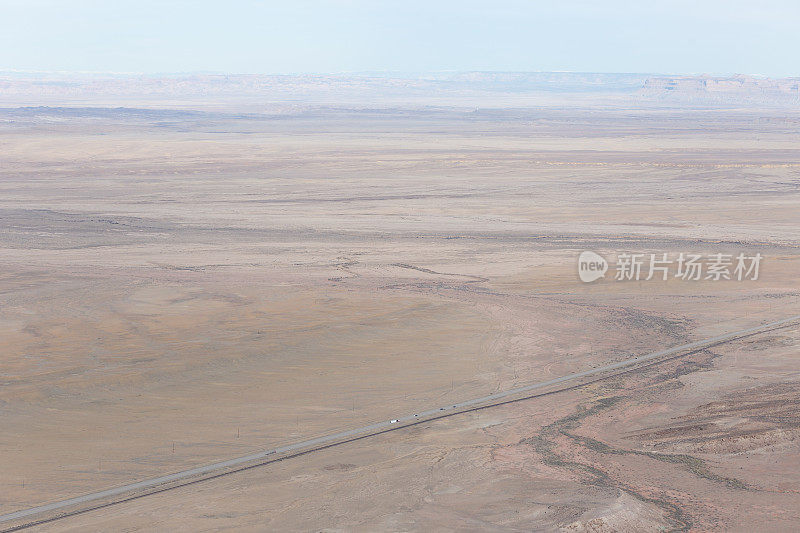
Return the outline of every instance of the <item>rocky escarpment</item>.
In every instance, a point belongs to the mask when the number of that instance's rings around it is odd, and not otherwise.
[[[800,102],[800,78],[763,78],[741,75],[729,77],[713,77],[705,76],[657,76],[646,79],[641,90],[641,95],[650,97],[702,101],[779,103]]]

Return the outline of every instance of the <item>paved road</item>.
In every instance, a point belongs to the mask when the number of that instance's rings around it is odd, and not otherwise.
[[[60,509],[103,501],[102,506],[106,506],[109,499],[116,497],[121,501],[135,494],[167,484],[175,484],[172,488],[181,487],[180,481],[193,482],[204,476],[223,473],[239,466],[248,466],[263,460],[262,464],[294,452],[311,451],[355,438],[362,438],[402,427],[428,419],[448,414],[453,414],[481,406],[488,407],[495,405],[501,400],[512,398],[531,391],[603,373],[635,366],[641,363],[684,352],[688,352],[753,334],[759,333],[800,320],[800,314],[788,318],[682,345],[587,370],[481,397],[361,427],[295,443],[269,450],[105,490],[14,512],[0,516],[0,524],[27,519],[32,520],[26,524],[5,530],[11,531],[37,524],[36,516],[52,514]],[[92,509],[91,505],[85,508],[65,512],[65,516]]]

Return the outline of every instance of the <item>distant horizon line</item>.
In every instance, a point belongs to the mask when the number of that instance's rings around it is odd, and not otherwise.
[[[260,76],[293,77],[311,76],[316,77],[369,77],[373,78],[394,77],[412,79],[438,75],[481,74],[547,74],[649,76],[710,78],[736,78],[785,79],[800,79],[800,74],[792,76],[774,76],[762,74],[740,73],[724,73],[704,72],[700,73],[682,72],[643,72],[556,70],[442,70],[420,71],[385,70],[339,71],[277,72],[230,72],[206,70],[186,71],[168,71],[158,72],[86,70],[44,70],[0,68],[0,75],[51,75],[81,77],[86,76],[131,77],[135,76],[156,78],[160,77],[205,76],[256,77]]]

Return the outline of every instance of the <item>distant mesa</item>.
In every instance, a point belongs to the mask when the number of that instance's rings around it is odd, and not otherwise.
[[[641,92],[643,96],[656,97],[670,97],[709,100],[777,101],[781,102],[792,101],[800,101],[800,78],[761,78],[752,76],[740,75],[728,77],[705,76],[658,76],[646,78]]]
[[[425,98],[434,97],[434,104],[439,105],[443,96],[450,96],[453,102],[461,98],[483,98],[492,106],[512,98],[540,96],[539,105],[560,95],[577,102],[577,98],[641,104],[737,104],[796,105],[800,100],[800,78],[765,78],[743,75],[725,77],[623,73],[534,72],[466,72],[406,74],[402,73],[373,73],[322,75],[231,75],[198,73],[165,75],[30,73],[0,71],[0,98],[10,107],[52,104],[99,102],[108,107],[140,107],[142,103],[162,100],[226,101],[238,99],[247,104],[258,102],[285,103],[288,107],[285,112],[294,114],[296,105],[312,102],[328,104],[332,102],[364,105],[382,102],[392,105],[402,102],[423,103]]]

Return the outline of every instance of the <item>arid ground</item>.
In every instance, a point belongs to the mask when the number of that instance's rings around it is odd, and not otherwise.
[[[520,97],[456,99],[364,106],[323,102],[260,113],[255,105],[177,105],[171,100],[120,107],[81,102],[49,107],[5,107],[0,116],[0,514],[508,389],[800,313],[800,114],[796,107],[608,98],[526,102]],[[52,522],[39,531],[525,531],[790,530],[800,522],[800,326],[795,324],[564,392],[439,420]],[[621,252],[763,254],[758,281],[615,281],[612,273],[589,285],[577,279],[577,255],[591,249],[611,259]]]

